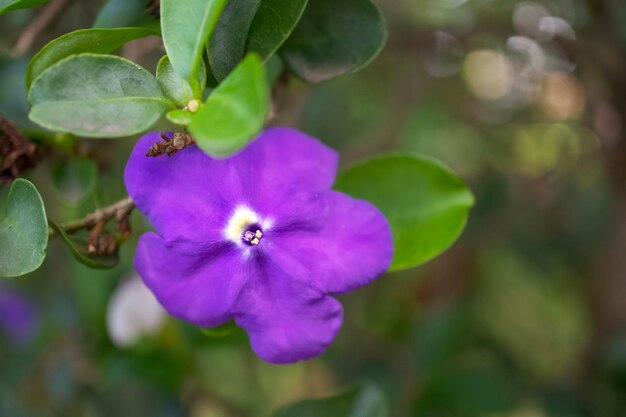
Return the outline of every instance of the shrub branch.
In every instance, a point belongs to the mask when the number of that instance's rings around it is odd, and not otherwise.
[[[127,223],[128,217],[135,206],[134,203],[130,197],[127,197],[109,206],[101,208],[85,216],[84,218],[63,223],[59,225],[65,232],[70,233],[83,229],[92,229],[99,224],[104,224],[113,218],[117,221],[118,225],[126,225]],[[50,229],[49,232],[49,237],[51,238],[55,236],[54,230]]]

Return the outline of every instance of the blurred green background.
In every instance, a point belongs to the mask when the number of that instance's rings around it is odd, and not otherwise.
[[[381,151],[408,150],[436,157],[456,171],[474,191],[477,202],[461,239],[442,256],[417,269],[385,275],[370,286],[340,298],[345,307],[345,325],[327,353],[316,360],[288,366],[269,365],[255,357],[242,330],[220,338],[162,315],[149,301],[128,303],[128,281],[133,275],[131,264],[137,234],[150,227],[138,213],[133,214],[134,237],[123,246],[120,266],[107,272],[91,270],[76,262],[60,241],[51,241],[43,268],[21,279],[0,281],[0,417],[44,416],[191,417],[269,416],[282,405],[302,399],[334,394],[365,381],[386,397],[391,416],[458,416],[529,417],[626,416],[626,57],[626,3],[622,0],[376,0],[387,20],[390,38],[381,56],[361,72],[312,86],[292,79],[277,97],[277,123],[297,126],[341,151],[343,168]],[[135,138],[116,140],[81,140],[77,143],[57,142],[43,163],[26,175],[41,190],[50,218],[59,221],[74,219],[125,196],[122,172]],[[92,26],[102,1],[66,0],[62,10],[24,53],[14,46],[25,28],[38,14],[39,8],[0,16],[0,113],[25,130],[33,128],[26,117],[24,73],[29,57],[50,40],[68,31]],[[164,51],[158,37],[153,37],[127,44],[120,53],[153,71]]]

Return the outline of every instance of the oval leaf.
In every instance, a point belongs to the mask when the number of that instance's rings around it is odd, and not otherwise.
[[[172,100],[177,106],[182,107],[186,106],[194,97],[191,87],[187,81],[180,77],[180,76],[174,69],[167,55],[162,57],[157,66],[157,72],[156,77],[158,82],[166,96]],[[201,60],[198,77],[200,84],[201,91],[204,89],[206,82],[206,69],[203,61]]]
[[[33,7],[47,2],[49,0],[0,0],[0,15],[16,10],[21,9]]]
[[[147,17],[146,8],[146,0],[108,0],[98,14],[94,23],[93,27],[98,28],[108,28],[128,26],[137,24],[138,22]]]
[[[355,197],[365,199],[376,205],[386,216],[391,226],[394,238],[395,254],[390,270],[397,270],[417,266],[438,255],[450,246],[459,236],[466,222],[469,210],[473,203],[473,196],[464,183],[450,171],[439,163],[427,158],[405,155],[390,155],[376,158],[353,167],[339,176],[336,184],[336,188]]]
[[[6,209],[6,215],[0,223],[0,277],[10,277],[22,275],[36,270],[43,262],[48,241],[48,228],[44,205],[39,193],[33,184],[23,179],[17,179],[12,184],[9,191]]]
[[[87,248],[87,242],[71,237],[58,225],[50,220],[49,225],[54,231],[69,248],[76,260],[93,269],[110,269],[115,267],[119,262],[119,258],[117,249],[113,254],[99,255],[89,254]]]
[[[61,60],[70,56],[88,52],[103,54],[111,52],[117,49],[132,40],[148,36],[155,33],[145,28],[133,27],[127,28],[103,29],[88,29],[78,30],[64,35],[50,42],[41,49],[31,60],[28,67],[26,77],[27,88],[29,88],[34,80],[45,70]]]
[[[72,158],[59,164],[54,168],[52,178],[60,199],[67,204],[72,205],[77,205],[83,202],[92,195],[97,183],[98,169],[96,164],[93,160],[85,158]]]
[[[208,52],[210,67],[213,74],[217,80],[221,81],[232,71],[245,55],[245,50],[248,33],[259,4],[260,0],[239,0],[235,1],[229,1],[222,12],[214,31],[208,43]]]
[[[177,125],[186,126],[190,124],[193,116],[193,113],[188,110],[177,109],[171,111],[166,114],[166,118],[171,122]]]
[[[272,56],[290,35],[300,19],[307,4],[307,0],[243,0],[229,2],[223,11],[209,43],[209,61],[213,73],[218,80],[224,79],[248,52],[256,52],[264,62]]]
[[[261,0],[259,7],[250,27],[246,48],[246,52],[256,52],[265,61],[276,52],[279,48],[289,37],[300,20],[307,6],[308,0]]]
[[[187,80],[192,87],[195,98],[201,98],[202,91],[197,76],[205,45],[217,22],[227,0],[161,0],[161,28],[165,48],[173,66],[183,79]]]
[[[269,89],[263,65],[257,54],[249,54],[235,69],[211,94],[205,103],[193,117],[188,127],[199,147],[208,154],[215,157],[226,157],[235,153],[245,146],[263,127],[269,107]]]
[[[386,41],[387,33],[383,17],[377,7],[369,0],[318,0],[310,2],[298,25],[281,50],[281,54],[292,72],[307,82],[317,82],[355,71],[366,65],[380,53]]]
[[[369,384],[364,384],[351,389],[339,395],[325,398],[317,399],[304,400],[288,406],[274,413],[273,417],[318,417],[322,416],[327,417],[387,417],[389,414],[388,407],[382,392],[376,386]]]
[[[162,92],[154,76],[144,69],[133,63],[120,57],[105,55],[81,54],[64,59],[51,67],[35,80],[29,93],[29,100],[32,106],[29,116],[32,121],[51,130],[68,132],[87,137],[122,137],[144,131],[158,121],[169,108],[173,107],[173,103],[163,97]]]

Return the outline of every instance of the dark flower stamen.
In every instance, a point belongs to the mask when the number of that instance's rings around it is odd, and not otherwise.
[[[263,232],[256,226],[254,225],[249,228],[243,233],[242,238],[243,242],[251,246],[258,245],[260,241],[263,236]]]

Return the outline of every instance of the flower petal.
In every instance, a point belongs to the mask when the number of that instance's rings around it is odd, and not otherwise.
[[[175,243],[167,243],[155,233],[147,233],[142,235],[138,244],[134,261],[135,269],[169,314],[200,326],[211,327],[226,323],[231,317],[230,311],[243,285],[248,272],[240,261],[241,255],[237,250],[233,250],[232,245],[225,243],[196,248],[196,252],[190,253],[187,248]]]
[[[119,347],[129,347],[137,343],[142,337],[156,334],[163,326],[166,316],[165,312],[154,296],[138,276],[134,274],[130,279],[124,279],[118,286],[109,300],[107,308],[107,329],[112,342]]]
[[[154,144],[162,140],[156,131],[142,137],[135,146],[125,169],[125,182],[127,190],[138,208],[147,216],[160,235],[169,241],[182,239],[200,241],[215,240],[220,239],[217,228],[209,226],[213,223],[223,222],[229,207],[223,207],[224,202],[220,201],[218,193],[210,193],[211,169],[212,161],[204,154],[194,147],[185,149],[172,156],[147,157],[146,152]]]
[[[313,201],[307,205],[318,211],[316,216],[304,216],[314,220],[306,227],[300,226],[281,230],[272,238],[271,257],[285,270],[292,271],[295,275],[324,292],[333,293],[343,293],[367,284],[386,271],[391,263],[393,255],[393,241],[390,227],[384,215],[373,205],[366,201],[352,198],[340,192],[330,191],[317,196],[318,202]]]
[[[292,128],[280,127],[274,127],[266,130],[241,153],[234,157],[244,159],[240,165],[252,166],[251,176],[257,189],[257,197],[259,201],[269,203],[273,206],[284,199],[290,199],[294,192],[321,192],[329,190],[333,185],[337,169],[339,155],[334,150],[324,145],[318,140]]]
[[[4,330],[11,342],[17,345],[25,345],[31,342],[36,335],[38,324],[38,315],[31,301],[24,295],[7,286],[0,285],[0,336]]]
[[[289,273],[279,268],[265,257],[251,260],[256,263],[256,276],[248,282],[238,298],[237,303],[233,311],[236,324],[247,331],[253,349],[259,357],[271,363],[281,364],[304,360],[317,356],[325,351],[336,335],[342,323],[343,311],[340,303],[332,297],[323,294],[310,286],[304,285],[291,277]]]
[[[133,150],[125,170],[125,183],[130,195],[140,210],[146,214],[159,233],[168,241],[183,239],[204,242],[219,239],[222,229],[237,206],[248,205],[256,210],[261,211],[289,198],[294,191],[318,192],[328,190],[333,184],[338,158],[338,154],[317,140],[291,128],[272,128],[266,130],[242,152],[228,159],[223,160],[213,159],[194,146],[185,149],[172,156],[145,157],[147,150],[155,143],[161,140],[157,132],[149,133],[140,139]]]

